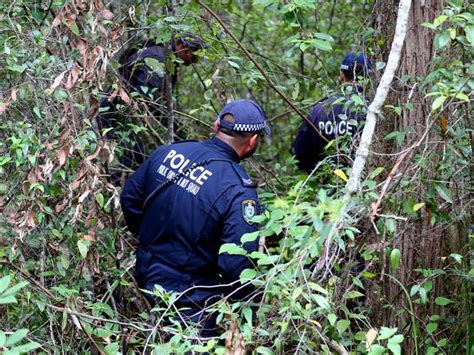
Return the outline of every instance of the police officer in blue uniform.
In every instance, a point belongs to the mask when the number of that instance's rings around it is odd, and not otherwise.
[[[118,70],[124,86],[131,92],[138,92],[146,101],[150,112],[158,119],[164,117],[162,108],[165,104],[162,95],[164,88],[164,83],[166,51],[164,46],[150,41],[146,41],[129,47],[122,55],[119,61],[121,65]],[[118,94],[112,99],[104,96],[100,101],[100,108],[97,120],[101,131],[107,139],[123,140],[120,145],[124,153],[119,157],[120,169],[113,169],[112,180],[116,185],[121,185],[120,178],[124,169],[135,170],[144,162],[147,154],[144,142],[138,134],[133,132],[128,125],[135,122],[123,109],[126,105]],[[172,46],[174,52],[179,61],[174,66],[174,71],[171,76],[173,85],[176,81],[178,67],[180,62],[187,66],[197,62],[198,58],[195,53],[208,45],[198,36],[190,33],[185,33],[176,39]],[[161,73],[157,68],[149,66],[154,63],[156,67],[163,66]]]
[[[249,252],[257,250],[258,240],[242,244],[240,240],[243,234],[256,231],[257,227],[250,219],[259,212],[259,203],[254,184],[239,163],[243,159],[251,156],[260,144],[262,133],[268,129],[263,110],[252,100],[236,100],[226,105],[220,113],[214,127],[216,135],[208,141],[183,141],[159,147],[151,156],[126,182],[121,198],[121,203],[127,225],[131,232],[139,236],[139,243],[137,251],[136,276],[138,286],[151,291],[158,284],[166,290],[184,293],[178,301],[177,306],[190,308],[182,314],[192,321],[201,323],[203,336],[212,335],[216,319],[202,310],[225,295],[235,299],[242,299],[248,294],[250,288],[243,288],[239,281],[239,275],[244,269],[253,267],[251,260],[245,256],[239,255],[219,254],[220,247],[226,243],[236,243]]]
[[[339,137],[347,137],[352,141],[359,132],[364,121],[365,121],[367,100],[364,94],[364,88],[361,84],[358,79],[366,77],[371,73],[371,64],[368,58],[362,54],[351,52],[346,55],[340,67],[340,78],[342,82],[341,91],[329,97],[323,99],[314,106],[308,118],[328,141],[334,140]],[[297,133],[294,144],[294,152],[300,169],[309,173],[314,169],[317,163],[325,158],[323,151],[327,143],[317,134],[311,126],[305,121],[300,127]],[[360,97],[360,100],[354,100],[353,95]]]

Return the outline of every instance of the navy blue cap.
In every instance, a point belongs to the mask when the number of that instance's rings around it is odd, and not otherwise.
[[[208,44],[205,42],[198,36],[194,34],[187,32],[186,32],[179,36],[178,41],[180,42],[186,47],[192,50],[193,51],[204,49],[208,47]]]
[[[263,130],[268,134],[270,133],[270,129],[266,122],[264,111],[258,104],[251,100],[245,99],[239,99],[226,104],[219,114],[217,120],[217,124],[221,127],[227,128],[227,129],[239,132],[257,132]],[[220,119],[227,114],[233,115],[235,122],[231,123]]]
[[[358,55],[354,52],[349,52],[345,57],[340,67],[341,70],[350,71],[354,70],[353,69],[356,64],[361,66],[365,68],[370,75],[372,68],[370,59],[365,56],[361,53]]]

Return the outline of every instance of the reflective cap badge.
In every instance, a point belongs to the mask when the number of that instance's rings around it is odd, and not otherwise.
[[[242,202],[242,212],[243,218],[248,224],[252,224],[254,223],[249,220],[256,215],[256,203],[254,200],[248,199],[243,201]]]

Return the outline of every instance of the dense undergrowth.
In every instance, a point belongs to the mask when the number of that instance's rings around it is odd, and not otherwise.
[[[391,274],[400,267],[401,251],[391,245],[404,224],[427,218],[433,226],[446,229],[461,223],[467,236],[470,220],[469,180],[472,132],[469,125],[474,71],[471,54],[474,37],[472,6],[453,0],[434,24],[424,24],[437,33],[431,75],[416,79],[426,95],[432,96],[430,135],[437,146],[426,144],[413,155],[408,175],[401,176],[380,212],[374,219],[373,204],[384,198],[383,185],[394,163],[378,164],[367,169],[361,190],[346,209],[342,196],[351,169],[334,158],[325,160],[309,177],[298,172],[291,154],[291,143],[300,121],[268,86],[269,79],[304,111],[337,84],[338,58],[355,42],[376,57],[379,44],[372,41],[372,31],[365,21],[370,14],[371,2],[359,0],[348,3],[323,2],[315,12],[315,1],[293,1],[278,7],[276,1],[257,1],[239,4],[212,3],[254,57],[265,67],[267,81],[213,19],[194,3],[186,3],[167,14],[159,1],[136,4],[126,1],[105,5],[100,1],[17,1],[0,4],[0,88],[0,348],[4,353],[37,352],[101,352],[110,354],[153,350],[157,353],[211,352],[302,353],[312,352],[341,353],[399,354],[407,338],[421,354],[468,352],[472,350],[472,239],[442,256],[443,267],[415,270],[421,277],[404,285]],[[251,255],[257,269],[243,272],[240,279],[257,287],[252,299],[234,304],[224,299],[208,310],[220,312],[221,338],[200,340],[194,327],[184,328],[176,319],[179,314],[173,303],[178,295],[155,290],[164,302],[152,310],[132,279],[136,240],[125,230],[118,200],[120,189],[109,182],[108,170],[116,165],[131,130],[143,137],[150,149],[166,141],[166,126],[148,111],[147,97],[126,91],[117,78],[117,57],[127,44],[150,36],[166,43],[174,30],[199,32],[210,45],[196,67],[181,68],[175,95],[178,138],[209,138],[215,112],[227,97],[252,96],[263,105],[274,129],[255,158],[246,163],[247,170],[259,181],[259,194],[266,211],[254,220],[262,225],[260,232],[242,236],[242,241],[260,238],[261,249]],[[122,142],[101,139],[95,120],[102,95],[120,96],[130,120],[122,133]],[[373,300],[383,309],[392,306],[378,286],[385,279],[397,286],[398,297],[406,299],[406,307],[394,311],[409,316],[403,328],[379,323]],[[413,133],[395,131],[381,139],[400,145]],[[329,156],[340,156],[349,151],[348,142],[328,146]],[[416,182],[427,185],[426,195],[407,197]],[[452,285],[458,292],[454,295],[436,293],[438,283]],[[220,252],[245,253],[238,245],[223,245]],[[388,106],[385,111],[401,115],[410,103],[403,107]],[[375,84],[367,84],[367,95],[373,96]],[[380,70],[385,64],[379,60],[375,66]],[[345,224],[339,224],[343,213]]]

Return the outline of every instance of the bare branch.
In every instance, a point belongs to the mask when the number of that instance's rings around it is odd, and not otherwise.
[[[360,189],[360,179],[367,159],[375,128],[377,115],[379,114],[387,96],[396,71],[398,67],[408,25],[409,10],[411,5],[411,0],[401,0],[399,5],[397,22],[393,41],[386,68],[383,74],[374,99],[368,109],[365,125],[359,146],[356,153],[356,157],[350,177],[346,186],[347,190],[344,198],[346,201],[356,192]]]

